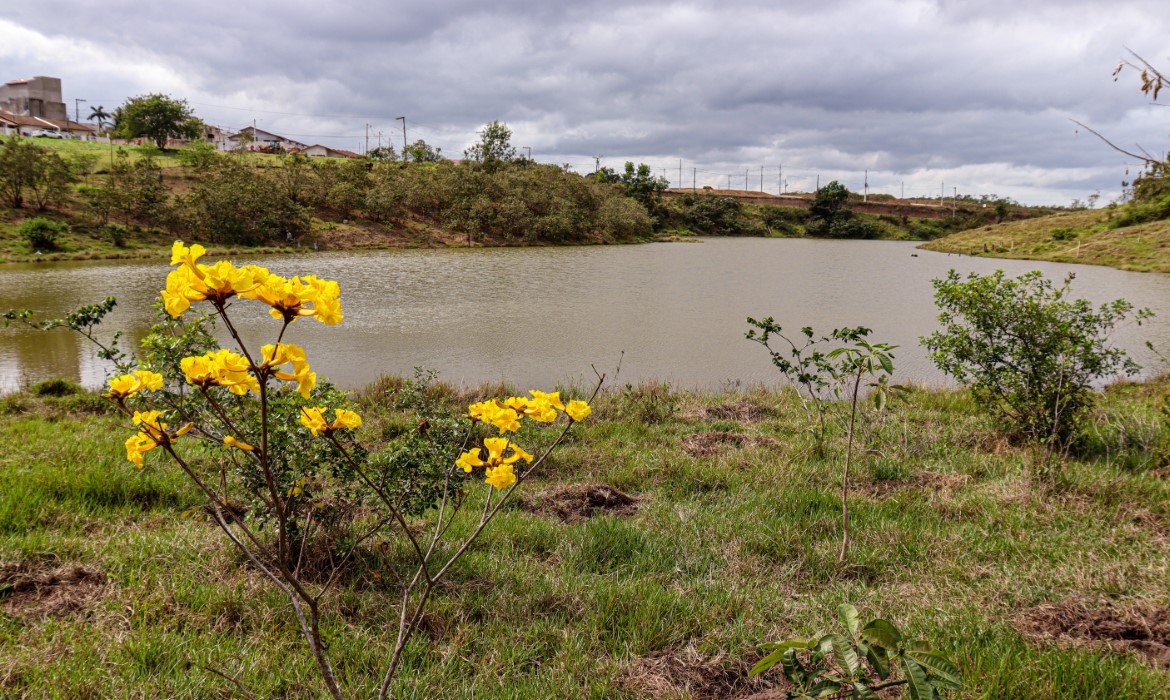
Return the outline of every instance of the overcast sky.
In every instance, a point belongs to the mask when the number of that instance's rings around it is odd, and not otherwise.
[[[680,158],[683,184],[724,186],[758,188],[777,191],[781,165],[788,190],[807,190],[836,178],[860,192],[867,167],[870,190],[908,196],[993,193],[1036,204],[1066,204],[1099,191],[1105,204],[1136,165],[1069,121],[1088,123],[1124,147],[1166,152],[1170,138],[1170,111],[1139,94],[1137,73],[1125,72],[1115,84],[1110,73],[1129,47],[1160,67],[1170,67],[1170,27],[1164,2],[1059,0],[893,1],[866,0],[681,2],[504,0],[494,2],[394,0],[170,3],[144,0],[63,1],[8,3],[0,17],[0,81],[47,74],[61,78],[70,112],[79,97],[83,119],[94,104],[111,110],[133,95],[157,91],[186,99],[203,120],[234,130],[251,123],[301,141],[362,150],[368,123],[372,148],[380,137],[401,148],[403,115],[411,142],[420,137],[458,158],[483,124],[497,118],[513,129],[513,145],[531,147],[533,158],[591,172],[596,155],[613,168],[628,160],[648,162],[678,185]]]

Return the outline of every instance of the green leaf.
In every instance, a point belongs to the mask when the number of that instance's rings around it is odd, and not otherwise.
[[[795,684],[803,686],[805,682],[806,671],[798,658],[794,649],[788,649],[783,652],[781,661],[784,675]]]
[[[831,637],[831,641],[834,657],[839,667],[846,670],[851,677],[855,677],[860,667],[860,661],[856,651],[844,636],[834,633]]]
[[[890,357],[883,353],[879,353],[877,357],[883,369],[889,374],[893,374],[894,370],[894,366]]]
[[[844,603],[838,606],[838,614],[840,620],[850,635],[856,640],[859,636],[861,622],[859,613],[855,607],[848,603]]]
[[[861,633],[862,637],[871,643],[882,647],[888,650],[896,650],[903,639],[902,635],[892,623],[882,619],[875,619],[867,624]]]
[[[908,681],[908,688],[911,700],[934,700],[934,688],[927,679],[926,669],[914,661],[903,657],[901,661]]]
[[[808,690],[807,693],[809,696],[814,698],[825,697],[836,694],[842,687],[841,683],[826,680],[818,683]]]
[[[873,399],[876,410],[880,412],[885,410],[887,402],[887,392],[879,388],[880,389],[874,391],[874,397]]]
[[[866,685],[862,683],[859,683],[855,685],[854,684],[852,696],[855,700],[877,700],[878,697],[876,693]]]
[[[813,640],[803,640],[795,639],[779,643],[775,643],[764,645],[766,649],[772,649],[773,651],[755,664],[749,672],[749,677],[753,677],[768,670],[781,661],[785,654],[788,650],[809,648]]]
[[[887,649],[878,645],[870,645],[866,651],[866,656],[881,680],[885,680],[889,677],[890,669],[890,663]]]
[[[944,656],[935,652],[908,651],[905,656],[926,669],[934,677],[930,680],[935,686],[952,690],[960,690],[963,686],[963,681],[961,673],[955,664]]]

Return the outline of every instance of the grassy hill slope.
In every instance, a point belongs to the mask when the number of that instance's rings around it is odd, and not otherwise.
[[[980,256],[1102,265],[1135,271],[1170,272],[1170,220],[1163,220],[1122,227],[1113,228],[1114,211],[1106,209],[1069,212],[1036,219],[1010,222],[961,232],[923,244],[921,249]]]

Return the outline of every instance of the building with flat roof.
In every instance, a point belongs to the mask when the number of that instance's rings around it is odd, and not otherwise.
[[[41,76],[37,76],[27,79],[10,81],[0,86],[0,109],[18,116],[27,116],[66,121],[69,115],[66,106],[62,99],[62,86],[60,78]]]

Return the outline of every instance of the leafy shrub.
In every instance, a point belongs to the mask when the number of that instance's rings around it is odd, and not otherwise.
[[[186,225],[200,237],[216,243],[254,245],[283,240],[290,234],[299,237],[310,230],[310,220],[307,211],[290,197],[288,191],[273,177],[250,168],[234,159],[225,158],[218,161],[209,172],[209,176],[196,185],[185,202]]]
[[[221,157],[214,144],[203,141],[195,141],[179,150],[177,156],[180,164],[198,170],[205,170],[209,168]]]
[[[1075,239],[1079,234],[1072,229],[1067,227],[1060,227],[1052,230],[1052,238],[1057,241],[1066,241]]]
[[[1086,299],[1070,299],[1072,275],[1058,288],[1038,270],[1008,279],[1002,270],[990,275],[970,274],[965,281],[952,269],[946,278],[933,280],[943,328],[922,340],[937,368],[971,387],[976,399],[1019,435],[1035,441],[1054,441],[1067,446],[1094,398],[1093,382],[1123,373],[1133,375],[1141,368],[1122,350],[1108,345],[1109,333],[1132,314],[1139,323],[1153,314],[1147,310],[1134,311],[1132,305],[1122,298],[1096,308]]]
[[[124,247],[126,240],[128,231],[127,227],[121,224],[113,223],[107,223],[101,227],[101,231],[110,241],[116,247]]]
[[[63,378],[51,378],[37,383],[32,386],[30,392],[34,395],[41,397],[59,397],[81,393],[84,391],[82,387],[70,381]]]
[[[962,690],[962,676],[956,664],[925,641],[909,639],[888,620],[876,619],[862,625],[858,611],[852,605],[842,604],[837,611],[846,634],[832,633],[809,639],[793,639],[765,646],[772,651],[751,669],[750,675],[755,676],[780,664],[782,672],[792,687],[782,692],[788,699],[834,697],[877,698],[880,691],[904,686],[905,696],[917,700],[940,698],[944,690]]]
[[[68,224],[41,217],[35,217],[23,221],[18,228],[18,232],[30,247],[35,250],[52,250],[56,248],[58,238],[69,231]]]

